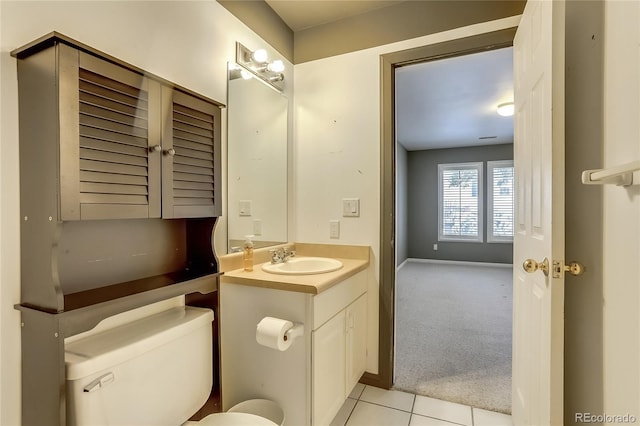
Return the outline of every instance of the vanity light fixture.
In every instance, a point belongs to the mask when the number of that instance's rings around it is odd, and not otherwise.
[[[498,105],[497,109],[497,113],[502,116],[506,117],[515,115],[514,114],[514,103],[512,102],[506,102],[508,103],[503,103]]]
[[[255,63],[266,63],[268,60],[268,55],[266,50],[264,49],[259,49],[251,53],[251,57]]]
[[[236,61],[245,72],[249,72],[278,90],[282,92],[284,85],[284,74],[285,66],[283,61],[279,59],[269,61],[268,55],[266,49],[259,49],[252,51],[237,41],[236,46]]]
[[[286,69],[282,60],[274,60],[273,62],[267,65],[267,70],[268,70],[275,73],[281,73]]]

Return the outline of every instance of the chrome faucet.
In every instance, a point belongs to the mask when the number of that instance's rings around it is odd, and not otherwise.
[[[295,257],[296,253],[288,247],[283,247],[281,248],[273,249],[269,251],[271,254],[271,263],[274,264],[283,263],[290,259],[290,258]]]

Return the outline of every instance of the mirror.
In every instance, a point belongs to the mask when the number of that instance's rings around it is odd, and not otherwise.
[[[246,235],[253,235],[254,246],[258,248],[287,242],[287,192],[288,101],[287,97],[235,64],[230,64],[228,83],[227,127],[228,135],[227,151],[228,161],[227,173],[228,191],[228,252],[241,251]]]

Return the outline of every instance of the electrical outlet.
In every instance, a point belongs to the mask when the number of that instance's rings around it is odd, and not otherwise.
[[[433,249],[434,251],[438,251],[438,244],[436,243],[434,244],[433,245]]]
[[[254,219],[253,222],[253,234],[257,236],[262,235],[262,221],[259,219]]]
[[[330,232],[329,233],[330,238],[335,239],[339,239],[340,235],[340,221],[338,220],[330,220],[329,223]]]

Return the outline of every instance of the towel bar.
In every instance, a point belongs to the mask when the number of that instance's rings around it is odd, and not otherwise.
[[[633,184],[633,173],[636,171],[640,171],[640,160],[604,169],[585,170],[582,174],[582,183],[588,185],[614,184],[620,186],[629,186]]]

